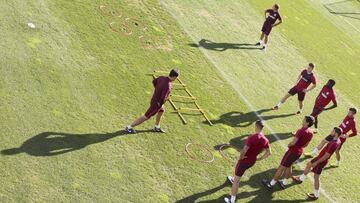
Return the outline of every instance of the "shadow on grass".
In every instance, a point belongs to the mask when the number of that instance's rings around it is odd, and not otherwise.
[[[244,181],[240,181],[239,192],[237,196],[237,202],[242,202],[242,199],[249,198],[253,198],[249,202],[255,202],[253,203],[264,202],[272,202],[273,197],[273,193],[282,190],[278,186],[270,190],[264,187],[261,182],[264,179],[270,179],[275,173],[277,169],[269,169],[269,170],[259,173],[252,175],[248,180]],[[222,185],[200,192],[184,198],[180,200],[176,201],[176,203],[192,203],[196,202],[201,203],[224,203],[224,198],[230,195],[223,195],[215,199],[209,200],[198,200],[210,195],[219,191],[228,186],[230,192],[231,184],[229,181],[225,181]],[[297,199],[295,200],[277,200],[273,202],[306,202],[306,199]],[[250,192],[242,191],[242,186],[245,185],[249,186],[255,190]],[[288,188],[297,184],[293,183],[288,185]],[[295,173],[299,173],[301,171],[294,171]],[[305,193],[303,197],[305,198]]]
[[[263,120],[269,120],[279,118],[284,118],[296,115],[295,113],[288,114],[274,115],[265,116],[261,116],[261,114],[267,112],[272,111],[271,107],[268,109],[262,109],[258,111],[253,111],[245,113],[241,112],[234,111],[226,113],[220,116],[221,117],[217,120],[211,120],[213,124],[224,124],[233,127],[247,127],[251,125],[258,120],[259,120],[259,118],[256,114],[260,115]]]
[[[202,47],[209,50],[218,51],[225,51],[229,49],[241,49],[256,50],[260,50],[261,48],[256,46],[255,44],[245,43],[219,43],[213,42],[209,40],[205,39],[201,39],[198,43],[198,44],[193,43],[187,44],[192,47],[198,47],[196,48]]]
[[[57,132],[44,132],[34,136],[26,141],[18,148],[5,149],[1,151],[1,155],[15,155],[21,153],[26,153],[33,156],[51,156],[58,155],[82,149],[89,145],[103,142],[118,136],[123,136],[128,134],[124,131],[116,131],[118,132],[100,134],[102,133],[84,134],[76,134]],[[143,131],[137,131],[138,133],[151,132],[153,130],[145,130]]]

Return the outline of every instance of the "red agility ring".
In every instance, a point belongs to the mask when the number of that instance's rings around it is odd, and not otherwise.
[[[121,25],[121,27],[119,28],[114,25],[120,24],[120,23],[116,22],[117,21],[113,21],[109,23],[109,25],[112,31],[120,33],[127,35],[132,35],[133,32],[131,28],[127,25],[123,23],[121,23]]]
[[[210,163],[214,161],[215,159],[213,153],[211,151],[208,147],[208,146],[200,144],[193,143],[189,143],[185,145],[185,150],[191,159],[206,163]],[[197,146],[204,151],[206,151],[209,155],[210,158],[205,160],[198,159],[194,154],[190,152],[189,147],[191,145]]]
[[[219,149],[219,151],[222,157],[231,163],[236,163],[234,162],[238,161],[232,158],[230,158],[230,156],[225,153],[223,149],[225,147],[229,147],[237,150],[237,149],[233,147],[229,144],[223,144],[225,145],[221,145]]]
[[[121,17],[121,13],[119,11],[111,9],[109,6],[105,5],[100,5],[99,8],[102,14],[107,15],[105,16]]]

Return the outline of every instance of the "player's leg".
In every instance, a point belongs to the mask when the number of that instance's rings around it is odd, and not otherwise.
[[[280,165],[277,170],[273,178],[270,182],[265,181],[263,182],[268,188],[272,188],[279,180],[284,174],[284,173],[286,169],[286,167],[285,167],[281,165]]]
[[[289,93],[288,93],[280,100],[278,104],[274,107],[272,108],[275,110],[279,109],[286,101],[288,98],[292,96],[292,95],[289,90]]]
[[[264,38],[263,50],[266,51],[267,47],[268,39],[269,35],[267,33],[266,35],[265,33]]]
[[[340,150],[342,148],[338,148],[335,152],[337,162],[336,162],[335,166],[339,166],[340,165],[340,161],[341,157]]]
[[[129,133],[135,133],[137,132],[133,129],[136,125],[137,126],[141,124],[145,121],[149,119],[148,117],[144,115],[145,116],[142,116],[133,121],[132,123],[125,128],[125,131]]]
[[[165,131],[161,128],[160,123],[161,125],[161,120],[164,113],[164,109],[163,108],[157,113],[156,118],[156,120],[154,130],[156,132],[165,133]]]
[[[230,202],[233,203],[235,202],[236,197],[238,190],[240,182],[240,179],[241,177],[235,175],[233,181],[233,183],[231,191],[231,195]]]
[[[315,187],[314,193],[307,193],[308,198],[312,200],[317,200],[319,198],[320,192],[320,174],[318,174],[314,173],[314,189]]]
[[[307,163],[307,164],[304,170],[302,175],[298,176],[293,176],[292,179],[296,182],[300,184],[301,183],[305,180],[307,174],[311,171],[312,165],[312,163],[316,161],[316,158],[314,159]]]
[[[297,113],[297,114],[301,114],[303,111],[304,104],[305,94],[304,92],[298,92],[299,109]]]
[[[240,181],[240,179],[243,175],[247,169],[251,168],[254,164],[255,163],[246,163],[239,161],[238,162],[235,169],[235,175],[234,177],[230,176],[228,176],[228,178],[232,183],[231,195],[230,199],[226,197],[224,199],[226,203],[235,203],[239,185]]]
[[[262,32],[258,43],[254,44],[257,46],[259,46],[263,44],[263,40],[265,35],[264,32]]]
[[[317,116],[315,117],[314,118],[315,122],[314,123],[315,130],[314,133],[317,133],[318,131],[318,116]]]

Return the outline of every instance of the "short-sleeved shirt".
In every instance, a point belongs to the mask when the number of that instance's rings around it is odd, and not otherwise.
[[[341,144],[341,143],[340,139],[333,139],[326,145],[327,146],[323,148],[318,157],[319,158],[323,157],[326,153],[328,153],[331,155],[325,160],[324,161],[325,163],[326,161],[326,164],[331,157],[334,152],[338,149]]]
[[[294,146],[289,147],[289,151],[296,154],[301,155],[303,152],[304,147],[306,147],[311,140],[313,136],[313,131],[310,129],[312,128],[301,128],[296,132],[295,137],[299,138],[298,139]]]
[[[269,14],[268,17],[266,19],[265,23],[274,24],[278,19],[281,20],[282,20],[281,16],[279,12],[273,10],[273,9],[269,9],[265,11]]]
[[[265,149],[269,148],[270,144],[269,145],[269,140],[265,137],[263,133],[257,133],[259,134],[254,134],[248,137],[246,141],[246,144],[249,148],[245,155],[246,158],[242,159],[244,160],[240,160],[245,163],[255,163],[257,158],[258,153],[259,154]]]
[[[152,103],[158,103],[161,105],[163,105],[170,94],[170,92],[172,88],[172,83],[169,77],[161,76],[153,80],[153,84],[155,88],[151,102]]]
[[[336,94],[333,88],[331,88],[325,85],[322,89],[320,93],[316,99],[315,103],[315,107],[320,108],[325,108],[332,100],[335,104],[336,102]]]
[[[342,129],[343,133],[344,134],[348,133],[351,129],[352,131],[352,133],[348,136],[351,137],[356,136],[357,134],[356,121],[354,117],[352,117],[346,116],[343,121],[340,125],[339,127]],[[343,141],[346,139],[343,138],[339,138]]]
[[[308,87],[311,83],[316,84],[317,81],[315,76],[314,73],[311,73],[309,74],[306,69],[302,71],[301,74],[300,80],[298,82],[296,86],[296,88],[298,91],[302,91],[308,88]]]

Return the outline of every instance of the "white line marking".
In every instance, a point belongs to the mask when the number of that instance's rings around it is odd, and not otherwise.
[[[232,87],[238,94],[240,97],[246,104],[250,109],[251,111],[255,112],[256,116],[261,120],[263,121],[265,126],[271,133],[279,142],[283,148],[287,150],[287,146],[284,144],[280,138],[274,131],[258,113],[254,107],[242,93],[239,88],[237,84],[232,81],[227,75],[212,58],[208,55],[206,50],[200,48],[201,51],[220,73],[224,78]],[[168,6],[164,1],[165,0],[160,0],[161,5],[165,8],[168,12],[177,22],[186,33],[190,36],[193,41],[193,42],[197,43],[196,39],[190,33],[178,20],[176,16],[173,12],[171,12]],[[330,202],[335,203],[336,201],[331,198],[326,192],[324,189],[320,188],[320,190],[324,197],[326,197]],[[297,163],[297,165],[298,165],[303,169],[305,168],[303,163]],[[309,177],[312,182],[314,182],[313,178]]]

